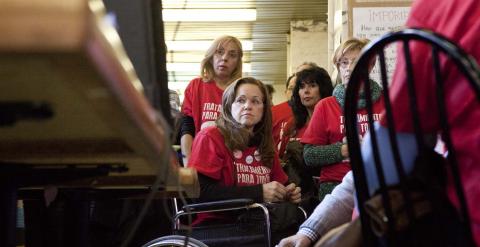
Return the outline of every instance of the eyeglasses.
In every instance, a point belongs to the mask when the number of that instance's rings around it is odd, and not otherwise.
[[[227,54],[224,49],[219,49],[215,51],[215,56],[222,57],[223,57],[226,53],[228,58],[235,59],[239,57],[239,56],[238,52],[234,51],[229,51]]]
[[[346,68],[350,67],[350,66],[355,64],[357,61],[357,59],[352,59],[342,58],[338,63],[339,66],[345,69]]]

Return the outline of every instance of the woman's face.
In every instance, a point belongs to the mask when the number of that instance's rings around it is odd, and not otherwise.
[[[223,78],[230,78],[238,63],[240,58],[240,53],[238,48],[234,42],[229,42],[221,45],[216,51],[213,57],[213,66],[216,77]]]
[[[312,83],[306,83],[302,81],[299,87],[299,94],[301,102],[307,109],[313,110],[315,106],[318,102],[320,99],[320,93],[318,84],[314,82]]]
[[[234,119],[239,123],[246,127],[247,129],[252,130],[256,124],[260,122],[263,116],[264,108],[264,97],[260,89],[257,85],[251,84],[241,84],[237,89],[234,102],[233,102],[231,111]]]
[[[342,83],[345,86],[347,86],[353,67],[360,54],[360,50],[351,50],[347,52],[339,59],[337,66],[341,77]]]

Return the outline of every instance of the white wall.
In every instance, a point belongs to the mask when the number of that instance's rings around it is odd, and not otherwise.
[[[330,60],[328,56],[328,41],[327,24],[323,22],[319,22],[311,20],[299,20],[295,21],[291,21],[290,26],[289,44],[287,48],[287,77],[295,72],[297,66],[305,62],[316,62],[319,66],[328,70],[328,64]],[[284,92],[285,90],[285,81],[280,84],[275,84],[274,87],[276,91],[273,98],[274,105],[285,101],[286,99]]]
[[[341,44],[341,42],[347,38],[348,31],[347,27],[348,27],[346,6],[347,0],[328,0],[328,23],[329,21],[328,30],[328,50],[329,62],[328,71],[334,81],[337,75],[337,71],[331,60],[332,60],[334,53],[335,49]]]
[[[327,24],[323,22],[318,22],[311,20],[302,20],[300,21],[291,21],[291,28],[289,56],[290,61],[287,70],[290,74],[294,72],[297,66],[305,62],[316,62],[318,65],[327,69],[328,65],[328,41]]]
[[[275,90],[275,92],[272,99],[274,105],[277,104],[281,103],[285,101],[286,101],[285,92],[285,84],[281,83],[283,84],[272,84]]]

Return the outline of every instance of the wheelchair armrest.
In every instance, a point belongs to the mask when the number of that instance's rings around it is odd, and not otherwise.
[[[215,210],[229,208],[233,208],[246,207],[254,203],[255,202],[251,199],[233,199],[229,200],[216,201],[200,203],[193,204],[189,204],[182,207],[182,210],[185,212],[206,211],[209,210]]]

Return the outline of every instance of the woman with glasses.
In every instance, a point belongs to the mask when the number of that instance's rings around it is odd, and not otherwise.
[[[320,101],[316,106],[309,125],[306,130],[301,140],[304,145],[304,159],[307,166],[317,167],[321,167],[320,177],[319,196],[320,202],[328,194],[332,191],[334,187],[340,183],[345,175],[350,169],[348,149],[346,143],[343,111],[345,90],[348,85],[351,73],[362,48],[368,43],[368,40],[352,38],[347,40],[336,49],[333,60],[338,72],[337,84],[334,89],[332,96]],[[371,94],[374,104],[374,116],[378,116],[383,108],[383,101],[381,95],[381,88],[375,81],[370,81]],[[365,99],[360,96],[359,103],[359,111],[357,114],[359,125],[359,132],[363,135],[367,129],[367,122],[365,106]],[[370,67],[373,68],[374,60]]]
[[[281,168],[278,157],[275,151],[272,137],[271,106],[266,89],[260,81],[250,77],[246,77],[237,80],[226,89],[223,95],[221,113],[216,122],[216,126],[212,126],[202,129],[197,135],[193,143],[192,152],[189,162],[189,166],[194,167],[198,172],[200,187],[200,201],[207,201],[222,200],[240,198],[251,198],[258,202],[273,202],[290,201],[296,203],[300,202],[300,188],[293,184],[287,184],[288,177]],[[222,222],[232,220],[220,214],[200,214],[194,224],[199,224],[218,220]]]
[[[214,40],[212,44],[207,51],[204,58],[201,63],[201,72],[200,77],[193,79],[189,84],[185,90],[182,111],[183,116],[180,131],[180,140],[183,159],[183,164],[188,164],[188,160],[190,156],[193,139],[198,132],[205,127],[213,125],[220,114],[221,106],[221,102],[223,91],[235,80],[242,76],[242,60],[243,54],[241,42],[237,38],[230,36],[222,36]]]
[[[368,40],[352,38],[344,42],[335,52],[333,61],[338,71],[337,85],[334,89],[333,96],[321,100],[316,106],[310,123],[301,140],[305,144],[304,151],[304,159],[307,165],[321,167],[319,195],[322,201],[315,209],[311,216],[300,226],[296,234],[283,239],[277,246],[282,247],[294,246],[303,247],[309,247],[332,229],[348,222],[352,219],[354,204],[354,187],[353,178],[348,159],[348,149],[346,144],[343,112],[344,102],[344,93],[350,78],[350,74],[362,48],[367,44]],[[377,115],[383,110],[383,100],[380,87],[375,81],[370,81],[371,94],[374,104],[373,110]],[[357,114],[359,125],[359,131],[363,135],[367,129],[361,126],[366,126],[365,111],[365,99],[362,92],[358,102],[360,110]],[[369,66],[370,72],[374,65],[374,59]]]

